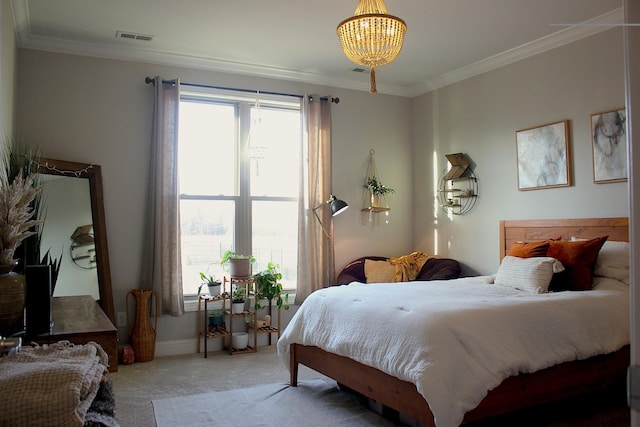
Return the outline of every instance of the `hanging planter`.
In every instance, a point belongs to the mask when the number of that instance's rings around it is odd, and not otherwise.
[[[363,185],[365,191],[364,205],[361,210],[363,214],[363,223],[367,222],[375,224],[379,222],[381,217],[387,225],[389,222],[389,214],[390,208],[386,201],[386,195],[395,193],[394,189],[384,184],[377,173],[374,157],[375,153],[373,149],[369,149],[370,156],[366,179]]]
[[[381,200],[385,195],[394,193],[396,191],[382,183],[378,177],[374,176],[370,176],[365,183],[364,188],[368,190],[370,194],[370,206],[376,208],[382,207],[381,204]]]

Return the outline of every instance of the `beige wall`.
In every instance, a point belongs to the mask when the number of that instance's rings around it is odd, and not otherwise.
[[[16,72],[16,63],[17,51],[13,19],[10,2],[4,0],[0,6],[0,39],[1,43],[0,52],[0,135],[2,138],[14,136],[14,123]]]
[[[590,114],[624,107],[625,101],[622,30],[614,29],[518,62],[416,98],[413,102],[414,175],[416,204],[414,225],[417,249],[430,250],[436,243],[439,251],[463,262],[465,274],[491,274],[496,272],[499,264],[498,224],[500,219],[516,219],[627,216],[629,211],[627,183],[593,184]],[[569,187],[518,192],[516,167],[515,130],[566,119],[570,119],[571,135],[571,151],[574,185]],[[475,209],[467,215],[450,217],[433,206],[433,185],[432,157],[437,158],[438,172],[446,165],[445,154],[464,152],[473,160],[480,187],[480,197]]]
[[[26,141],[39,145],[45,157],[100,164],[102,168],[110,259],[116,311],[124,311],[127,291],[142,286],[139,282],[149,153],[153,88],[143,82],[146,76],[179,77],[186,82],[299,94],[310,93],[329,94],[340,98],[340,103],[333,106],[333,123],[334,193],[353,206],[335,219],[336,263],[339,269],[357,255],[371,254],[394,255],[409,252],[413,246],[411,229],[412,193],[410,124],[410,99],[383,95],[372,96],[361,92],[159,66],[139,63],[116,61],[20,49],[18,62],[20,71],[18,93],[17,134]],[[361,223],[362,190],[370,148],[375,148],[378,171],[388,184],[399,191],[391,197],[392,211],[391,221],[388,225],[373,227]],[[176,340],[196,337],[195,316],[191,313],[180,318],[161,318],[158,329],[158,340]],[[126,339],[125,330],[120,328],[121,338]]]

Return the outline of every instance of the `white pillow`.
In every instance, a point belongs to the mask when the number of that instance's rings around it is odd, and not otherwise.
[[[505,256],[498,270],[494,283],[500,285],[512,287],[516,289],[532,293],[546,293],[553,274],[564,270],[562,263],[556,259],[551,257],[540,257],[522,258],[510,256]]]
[[[598,276],[612,278],[622,282],[628,285],[630,284],[630,246],[629,242],[615,241],[610,241],[606,240],[601,249],[596,260],[593,275]],[[571,241],[582,241],[587,239],[571,237]]]

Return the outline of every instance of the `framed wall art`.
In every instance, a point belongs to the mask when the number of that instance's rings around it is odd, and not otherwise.
[[[518,183],[518,190],[529,190],[570,186],[571,180],[569,138],[569,120],[561,121],[516,131],[516,140]]]
[[[626,113],[625,108],[597,113],[591,115],[591,130],[593,161],[593,174],[595,183],[609,183],[627,181],[628,177],[627,164],[627,145],[626,122]]]

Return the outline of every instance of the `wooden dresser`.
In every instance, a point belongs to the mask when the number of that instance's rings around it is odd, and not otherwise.
[[[89,295],[52,297],[52,316],[54,324],[50,333],[38,335],[34,341],[40,344],[47,344],[63,340],[67,340],[75,344],[85,344],[90,341],[100,344],[108,355],[109,359],[109,372],[116,372],[118,368],[118,346],[117,329],[109,319],[95,300]]]

